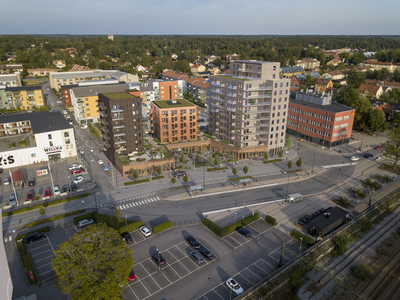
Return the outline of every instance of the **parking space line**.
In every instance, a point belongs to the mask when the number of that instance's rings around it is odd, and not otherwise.
[[[214,291],[220,298],[224,300],[224,298],[217,293],[215,289]]]
[[[139,281],[146,290],[148,292],[149,296],[146,297],[146,298],[152,295],[146,287],[139,278]],[[145,278],[147,278],[146,276]]]
[[[161,288],[157,282],[153,277],[154,276],[150,276],[150,277],[157,285],[160,289],[161,291]]]
[[[261,231],[259,231],[249,224],[248,227],[252,228],[252,230],[258,232],[258,235],[262,234],[259,232]]]
[[[52,251],[54,250],[48,249],[50,250],[43,251],[39,253],[33,255],[32,253],[31,256],[33,258],[35,256],[42,254],[46,252]]]
[[[241,246],[243,244],[236,240],[233,236],[231,238],[239,244],[239,246],[236,247],[235,249]],[[244,244],[244,243],[243,243]]]
[[[49,245],[47,244],[43,244],[43,245],[36,247],[31,247],[32,249],[30,250],[35,250],[39,249],[43,247],[47,247]]]
[[[163,274],[165,278],[171,283],[171,282],[166,275],[162,272],[161,271],[162,276]],[[172,268],[171,267],[171,269],[172,269]]]
[[[246,277],[240,274],[242,273],[239,273],[234,276],[240,276],[252,285],[253,285],[253,283],[249,281],[249,280],[245,278]],[[245,270],[248,268],[244,269]]]
[[[272,258],[278,262],[279,262],[279,260],[275,258],[272,256],[271,256],[270,252],[268,255]]]
[[[289,258],[286,256],[284,255],[286,254],[283,254],[284,258],[285,258],[289,260],[291,259]],[[281,253],[277,251],[274,252],[277,252],[280,256]]]
[[[249,267],[246,269],[259,279],[262,279],[254,273],[249,269]]]
[[[151,275],[142,264],[142,262],[139,263],[148,274],[149,275]],[[150,259],[147,259],[144,261],[148,260]],[[146,276],[145,278],[147,278]],[[151,259],[151,261],[152,261],[152,260]],[[153,274],[153,273],[152,272],[152,274]]]
[[[270,274],[268,272],[264,270],[260,267],[258,265],[254,264],[255,268],[256,267],[262,271],[268,273],[266,274]]]
[[[51,265],[51,263],[47,263],[49,264],[41,265],[42,266],[35,268],[37,269],[50,265]]]
[[[42,259],[34,261],[36,262],[34,263],[36,263],[40,261],[44,260],[50,257],[50,256],[48,256]],[[52,254],[51,256],[56,256],[53,254]]]
[[[181,260],[179,260],[168,250],[167,250],[177,261],[177,263],[178,261],[180,265],[182,265],[190,274],[190,271],[179,261]],[[187,256],[183,257],[186,258],[186,257]],[[171,263],[170,265],[172,265]]]
[[[259,259],[261,260],[272,267],[273,268],[275,267],[263,259]]]
[[[130,286],[128,283],[127,285],[130,289],[137,299],[139,299],[139,298]],[[142,285],[143,285],[143,284],[142,283]]]
[[[55,271],[52,269],[48,271],[40,274],[41,275],[37,274],[39,275],[37,276],[41,276],[47,273]]]

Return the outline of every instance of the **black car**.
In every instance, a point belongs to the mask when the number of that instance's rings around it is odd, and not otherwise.
[[[69,192],[70,190],[69,186],[68,185],[64,185],[63,187],[62,185],[61,191],[65,193],[65,192]]]
[[[31,179],[28,181],[28,185],[30,186],[34,186],[35,184],[35,179]]]
[[[46,234],[42,232],[40,233],[34,232],[36,233],[32,233],[25,236],[25,243],[31,243],[37,240],[43,239],[46,238]]]
[[[0,168],[0,174],[3,173],[3,168]]]
[[[182,171],[178,170],[180,171],[173,171],[172,174],[173,177],[181,177],[186,175],[186,171]]]
[[[194,237],[190,236],[186,238],[186,242],[192,247],[197,250],[201,248],[201,245],[200,244]]]
[[[205,259],[210,260],[214,259],[214,255],[207,249],[202,247],[202,248],[199,249],[199,252]]]
[[[364,158],[372,158],[373,156],[373,155],[369,153],[365,153],[367,154],[364,154]]]
[[[236,230],[237,232],[246,237],[251,237],[251,232],[246,229],[242,227],[237,227]]]
[[[128,244],[133,242],[133,240],[130,234],[128,233],[124,234],[122,236],[125,242],[128,243]]]
[[[155,262],[157,266],[162,266],[166,264],[166,262],[164,258],[163,258],[161,254],[156,254],[152,256],[152,257]]]
[[[78,188],[77,185],[73,184],[72,183],[70,187],[71,191],[76,192]]]

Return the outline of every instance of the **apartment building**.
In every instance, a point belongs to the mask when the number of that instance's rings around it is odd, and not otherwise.
[[[102,93],[123,92],[127,90],[127,86],[124,82],[119,84],[108,85],[102,86],[98,86],[80,87],[72,88],[71,93],[71,100],[76,121],[80,124],[86,124],[90,122],[96,123],[100,121],[99,116],[97,105],[98,105],[98,95]]]
[[[162,143],[177,142],[182,141],[197,140],[197,110],[195,105],[184,99],[176,99],[172,100],[160,100],[151,102],[151,112],[152,132]]]
[[[142,119],[141,99],[126,92],[117,92],[113,93],[107,93],[99,94],[99,100],[98,104],[103,142],[104,142],[105,153],[108,158],[114,165],[119,156],[125,156],[135,151],[140,152],[144,150]]]
[[[17,73],[13,73],[15,74],[0,74],[0,85],[5,85],[8,87],[17,87],[22,86],[20,75]]]
[[[313,93],[309,94],[298,92],[291,94],[287,119],[287,132],[299,138],[307,140],[330,148],[344,144],[348,144],[351,136],[355,113],[355,109],[332,101],[332,95],[324,93],[323,94]]]
[[[139,80],[137,75],[126,73],[121,71],[109,70],[94,70],[90,71],[82,71],[64,72],[50,73],[49,75],[50,87],[60,91],[60,86],[78,84],[78,82],[109,79],[115,79],[121,82],[136,82]]]
[[[280,62],[253,61],[249,60],[235,60],[230,67],[231,71],[230,76],[224,75],[211,76],[210,81],[209,132],[219,139],[224,140],[240,148],[263,145],[267,145],[271,154],[276,152],[283,148],[285,141],[287,110],[289,102],[290,79],[279,77],[280,67]]]
[[[15,87],[8,87],[5,85],[0,85],[0,109],[4,109],[6,110],[19,108],[26,110],[30,110],[34,107],[42,107],[45,103],[44,97],[41,86],[31,86],[21,87],[23,86]]]

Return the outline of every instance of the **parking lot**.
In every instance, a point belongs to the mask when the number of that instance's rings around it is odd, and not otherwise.
[[[156,294],[185,277],[216,261],[216,257],[210,261],[205,260],[200,264],[195,263],[189,254],[193,249],[185,243],[182,242],[162,251],[161,254],[166,261],[168,263],[159,270],[158,267],[152,258],[146,259],[134,265],[134,271],[138,280],[128,284],[124,289],[122,296],[126,299],[146,299]]]

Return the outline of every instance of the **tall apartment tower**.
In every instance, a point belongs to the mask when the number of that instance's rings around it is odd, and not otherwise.
[[[273,154],[283,148],[285,142],[286,122],[290,93],[290,80],[279,77],[280,67],[280,62],[273,62],[246,60],[237,60],[230,64],[231,76],[222,75],[210,76],[209,133],[240,148],[262,145],[268,145],[269,153]]]
[[[112,93],[107,93],[99,94],[99,99],[98,104],[102,135],[106,150],[106,155],[111,162],[115,165],[115,160],[117,156],[125,156],[134,151],[140,152],[144,150],[143,135],[142,116],[141,99],[126,92],[116,92]]]

